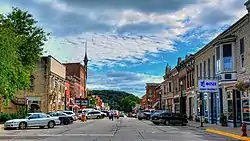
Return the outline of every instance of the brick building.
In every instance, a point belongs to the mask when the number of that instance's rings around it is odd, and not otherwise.
[[[152,107],[157,101],[158,99],[159,101],[159,96],[157,92],[156,94],[156,87],[160,84],[158,83],[146,83],[146,95],[148,96],[146,96],[148,99],[147,98],[148,102],[148,108],[152,108]]]
[[[35,71],[31,77],[31,86],[30,90],[22,91],[17,92],[8,107],[3,107],[3,104],[1,104],[1,112],[12,113],[17,111],[19,106],[25,106],[25,99],[27,99],[28,103],[28,110],[33,112],[38,111],[45,112],[45,113],[58,110],[64,110],[65,106],[65,83],[66,69],[64,65],[63,65],[53,57],[51,56],[45,56],[47,57],[42,57],[40,61],[37,63],[37,67]]]

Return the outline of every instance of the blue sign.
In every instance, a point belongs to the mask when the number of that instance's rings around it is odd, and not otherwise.
[[[218,92],[218,81],[216,80],[199,80],[198,83],[198,91],[201,92]]]

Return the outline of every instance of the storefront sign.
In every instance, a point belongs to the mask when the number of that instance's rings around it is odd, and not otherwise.
[[[85,99],[75,98],[75,103],[80,106],[87,106],[88,104],[88,99]]]
[[[198,82],[198,86],[199,92],[218,92],[218,81],[216,80],[199,80]]]

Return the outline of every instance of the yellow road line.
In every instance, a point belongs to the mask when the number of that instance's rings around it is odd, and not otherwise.
[[[225,132],[224,132],[217,130],[207,128],[206,130],[205,128],[205,131],[217,134],[229,137],[241,140],[242,141],[250,141],[250,138],[246,137],[244,137],[237,135]]]

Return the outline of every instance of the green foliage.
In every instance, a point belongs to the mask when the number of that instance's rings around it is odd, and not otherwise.
[[[8,121],[6,120],[11,120],[13,118],[9,115],[11,114],[4,113],[0,113],[0,122],[2,123]]]
[[[132,107],[134,107],[136,103],[139,103],[140,101],[140,99],[132,94],[126,93],[126,92],[110,90],[92,90],[90,93],[93,95],[97,95],[101,97],[101,98],[104,102],[109,104],[111,109],[114,109],[127,112],[127,111],[131,111]]]
[[[130,95],[122,99],[122,104],[121,102],[122,105],[121,106],[123,110],[123,111],[127,112],[131,112],[133,107],[135,107],[137,103],[138,105],[140,102],[140,98],[136,96],[132,95]]]
[[[7,120],[16,119],[21,119],[26,117],[26,111],[25,107],[20,107],[16,113],[10,113],[12,114],[4,113],[0,113],[0,123],[6,122]]]
[[[1,49],[0,54],[1,58],[0,63],[0,93],[6,101],[5,100],[5,104],[9,104],[9,99],[12,99],[14,94],[19,90],[23,90],[29,88],[30,84],[30,76],[33,72],[36,64],[39,59],[42,52],[42,46],[46,40],[47,34],[40,28],[35,25],[37,22],[33,18],[27,11],[23,11],[17,8],[13,8],[12,12],[5,15],[0,14],[0,47]]]

